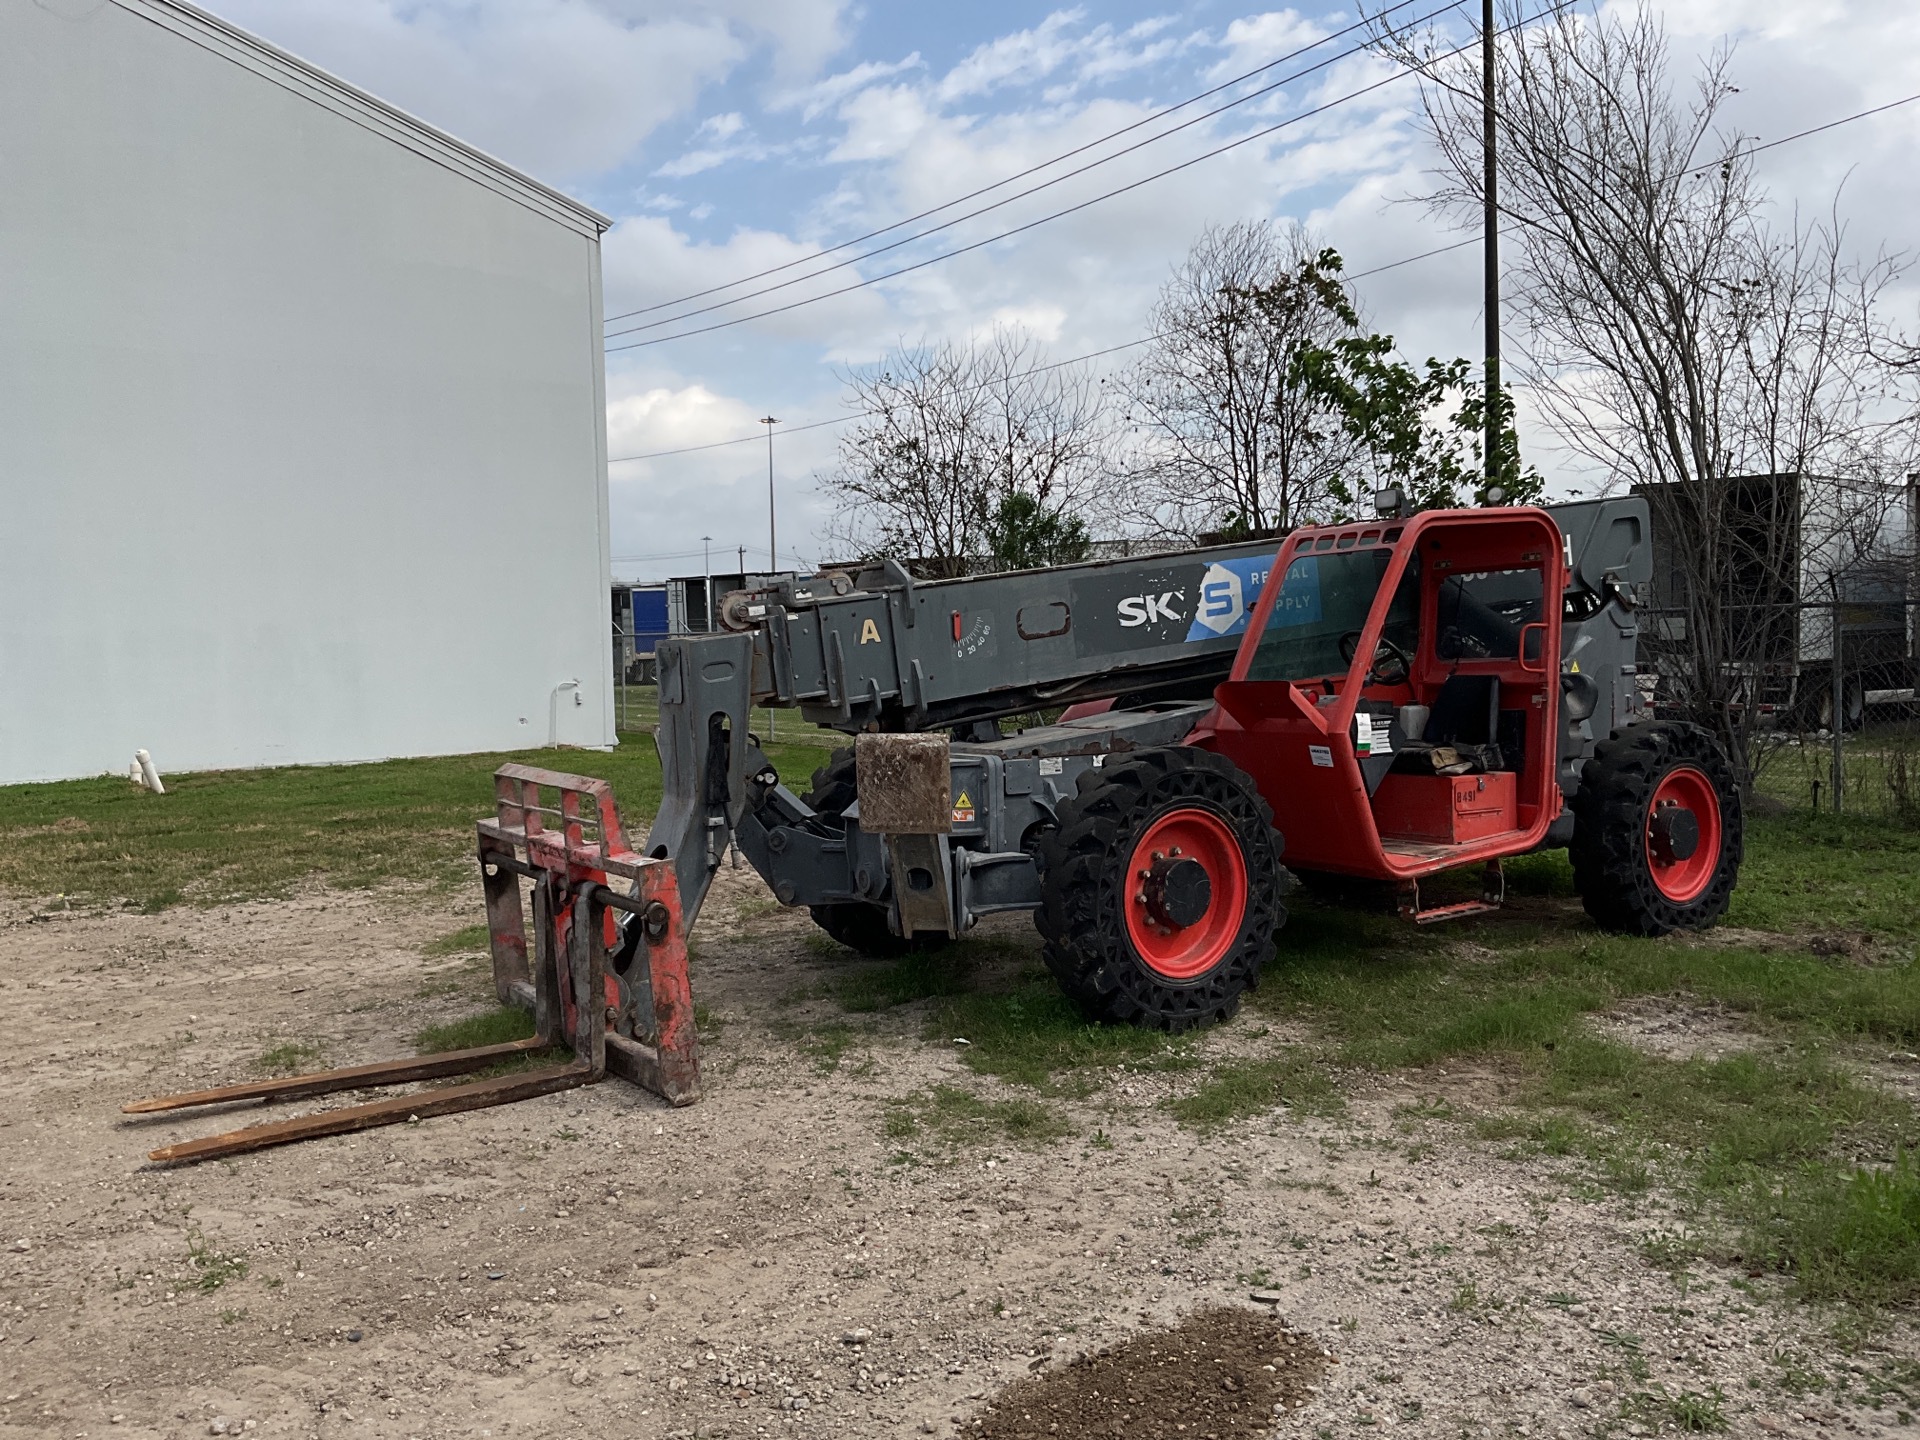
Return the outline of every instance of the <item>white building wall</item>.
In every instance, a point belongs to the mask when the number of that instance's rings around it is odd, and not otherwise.
[[[554,685],[578,679],[583,705],[561,694],[557,738],[576,745],[613,743],[598,216],[173,0],[0,0],[0,783],[123,770],[136,746],[172,770],[478,751],[547,743]]]

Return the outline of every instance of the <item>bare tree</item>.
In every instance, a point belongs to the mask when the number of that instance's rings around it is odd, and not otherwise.
[[[1212,532],[1264,532],[1286,528],[1317,515],[1352,448],[1334,417],[1306,391],[1294,362],[1304,349],[1329,343],[1350,329],[1331,301],[1349,299],[1335,272],[1320,266],[1321,252],[1305,230],[1247,221],[1206,230],[1162,290],[1148,321],[1155,339],[1145,355],[1120,381],[1137,442],[1130,460],[1130,518],[1148,530],[1191,540]]]
[[[1745,760],[1751,760],[1757,678],[1782,658],[1782,626],[1796,617],[1809,554],[1844,566],[1851,535],[1878,533],[1871,497],[1883,493],[1901,438],[1883,402],[1885,369],[1875,357],[1880,292],[1903,268],[1887,256],[1851,263],[1839,221],[1778,220],[1739,136],[1723,127],[1731,51],[1707,55],[1688,93],[1674,86],[1665,32],[1647,13],[1560,16],[1528,27],[1516,0],[1502,0],[1505,32],[1494,75],[1502,226],[1516,238],[1507,289],[1523,324],[1524,372],[1551,428],[1569,449],[1649,497],[1666,569],[1655,596],[1678,611],[1666,623],[1683,704]],[[1481,79],[1477,49],[1448,56],[1452,44],[1432,36],[1382,45],[1422,72],[1425,121],[1441,157],[1431,206],[1477,224],[1483,195]]]
[[[936,577],[1082,559],[1089,539],[1082,512],[1090,507],[1106,476],[1104,398],[1097,382],[1081,367],[1047,366],[1040,344],[1019,328],[998,327],[985,339],[901,347],[879,364],[846,373],[847,405],[865,417],[841,440],[839,464],[824,480],[838,502],[842,539],[855,547],[892,555]]]

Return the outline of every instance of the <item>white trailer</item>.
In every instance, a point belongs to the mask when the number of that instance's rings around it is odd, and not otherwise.
[[[8,0],[0,5],[0,517],[0,783],[123,771],[141,747],[166,771],[506,749],[542,743],[613,744],[599,241],[606,218],[411,117],[180,0]]]

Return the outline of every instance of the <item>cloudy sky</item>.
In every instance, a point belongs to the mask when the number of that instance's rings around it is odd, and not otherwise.
[[[1061,359],[1138,339],[1154,292],[1202,228],[1247,217],[1300,218],[1342,251],[1357,273],[1456,239],[1413,203],[1428,165],[1404,82],[1344,99],[1392,72],[1337,36],[1357,16],[1339,8],[1260,10],[1226,0],[1111,0],[1068,8],[1001,0],[962,5],[825,0],[210,0],[223,15],[616,217],[605,243],[610,454],[616,459],[752,436],[769,413],[786,429],[843,416],[841,372],[902,342],[982,332],[1001,319],[1023,321]],[[1920,91],[1920,7],[1907,0],[1669,0],[1660,9],[1683,64],[1726,38],[1735,44],[1733,122],[1748,135],[1769,140]],[[635,579],[698,572],[707,535],[719,569],[744,545],[751,566],[766,562],[766,445],[756,441],[611,466],[615,574]],[[1783,204],[1824,211],[1837,186],[1854,241],[1908,247],[1920,192],[1920,103],[1767,152],[1760,172]],[[1317,69],[1226,112],[873,259],[664,326],[652,322],[792,279],[858,252],[850,249],[681,306],[649,309],[807,257],[1044,163],[1260,66],[1273,67],[1214,98],[933,217],[940,222],[1007,197],[1311,66]],[[1479,341],[1478,254],[1472,247],[1360,281],[1367,310],[1410,356],[1473,354]],[[781,561],[818,560],[827,516],[813,476],[832,461],[836,427],[823,424],[776,439]],[[1292,119],[1270,134],[1002,241],[830,298],[684,338],[662,338],[790,304],[999,234]],[[1526,425],[1531,456],[1564,492],[1587,482]],[[1443,0],[1417,0],[1402,15],[1426,15]]]

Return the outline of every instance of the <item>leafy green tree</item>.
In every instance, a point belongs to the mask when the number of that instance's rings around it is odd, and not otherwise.
[[[1367,332],[1339,274],[1344,264],[1336,250],[1322,249],[1282,283],[1250,292],[1254,304],[1293,312],[1304,302],[1324,309],[1342,331],[1327,341],[1299,346],[1292,354],[1290,378],[1311,403],[1329,412],[1354,448],[1355,463],[1327,485],[1331,499],[1349,514],[1364,505],[1374,490],[1398,485],[1415,509],[1455,507],[1467,502],[1489,503],[1483,454],[1485,395],[1469,361],[1429,359],[1418,368],[1397,357],[1393,337]],[[1544,493],[1544,481],[1533,467],[1522,467],[1510,392],[1500,392],[1502,442],[1495,461],[1501,504],[1530,504]]]
[[[989,569],[996,571],[1030,569],[1076,563],[1089,558],[1090,537],[1086,524],[1079,516],[1050,509],[1029,493],[1015,490],[1003,493],[985,528],[989,551]]]

